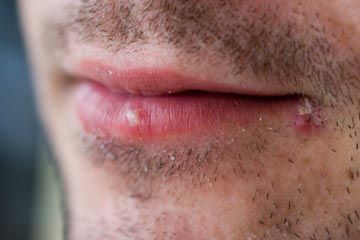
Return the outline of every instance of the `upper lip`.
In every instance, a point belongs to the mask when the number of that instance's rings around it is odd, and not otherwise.
[[[149,68],[133,69],[119,68],[103,64],[96,61],[83,61],[75,67],[73,74],[80,79],[93,81],[106,87],[113,92],[118,93],[127,93],[132,95],[147,96],[158,96],[179,93],[189,91],[199,91],[234,94],[247,96],[266,97],[294,95],[281,92],[264,91],[237,84],[231,84],[223,82],[216,82],[212,80],[187,76],[170,70],[162,69],[147,69]]]

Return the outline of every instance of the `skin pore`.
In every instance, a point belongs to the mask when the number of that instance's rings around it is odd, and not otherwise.
[[[248,1],[244,0],[222,1],[148,0],[144,1],[108,0],[57,1],[25,0],[20,2],[29,49],[34,68],[39,106],[45,125],[58,158],[68,194],[68,239],[246,239],[360,239],[360,157],[359,153],[360,107],[360,16],[360,4],[355,1]],[[98,132],[90,132],[83,128],[74,114],[73,92],[78,82],[70,67],[81,58],[105,59],[115,66],[164,66],[179,72],[218,82],[230,82],[245,86],[253,86],[264,91],[286,97],[295,94],[300,100],[293,114],[265,117],[260,114],[255,122],[244,127],[228,122],[216,130],[196,132],[190,137],[181,134],[151,142],[127,141],[109,138]]]

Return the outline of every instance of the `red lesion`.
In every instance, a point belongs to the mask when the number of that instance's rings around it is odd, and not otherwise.
[[[301,102],[296,115],[293,122],[293,126],[298,130],[308,132],[314,129],[318,129],[319,128],[323,125],[323,121],[321,115],[321,108],[318,103],[307,98],[302,98]]]

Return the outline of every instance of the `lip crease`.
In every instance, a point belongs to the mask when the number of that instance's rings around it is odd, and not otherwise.
[[[175,136],[185,136],[193,138],[214,131],[232,131],[259,124],[259,119],[279,119],[283,122],[290,122],[295,117],[300,101],[298,96],[266,96],[252,89],[241,89],[225,85],[217,84],[201,79],[187,78],[168,70],[124,69],[118,69],[100,64],[86,62],[80,65],[74,74],[80,81],[76,88],[75,101],[77,114],[85,130],[110,138],[120,139],[124,141],[153,141]]]

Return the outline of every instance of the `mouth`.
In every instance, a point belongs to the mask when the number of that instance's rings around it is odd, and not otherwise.
[[[319,114],[320,110],[314,102],[299,94],[279,94],[271,91],[261,92],[254,88],[246,88],[242,86],[216,83],[203,79],[198,79],[181,75],[167,70],[151,69],[120,69],[95,62],[87,61],[78,65],[74,74],[79,83],[75,95],[76,113],[86,132],[92,133],[106,138],[119,139],[125,142],[159,141],[171,138],[195,138],[206,135],[243,132],[254,128],[261,129],[288,128],[308,132],[318,127],[322,124]]]

